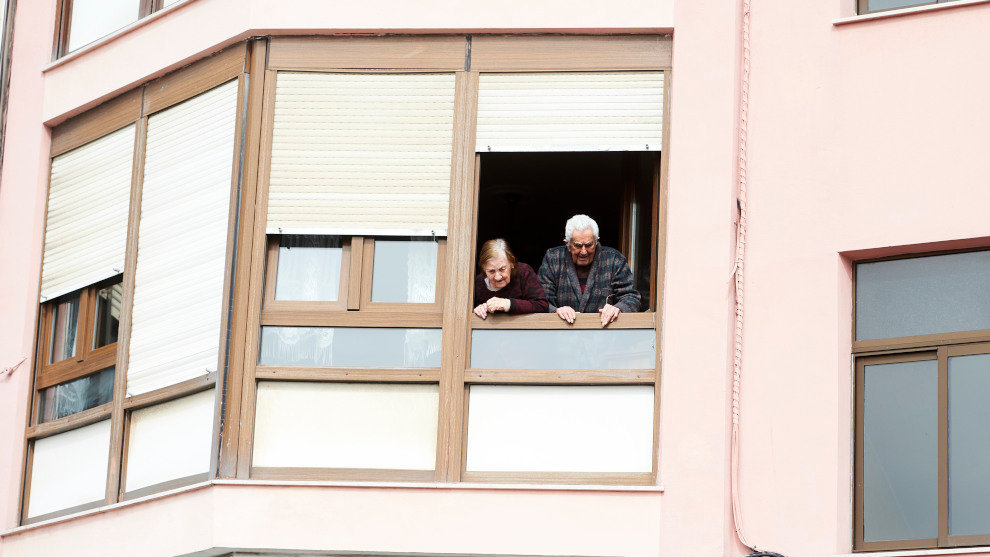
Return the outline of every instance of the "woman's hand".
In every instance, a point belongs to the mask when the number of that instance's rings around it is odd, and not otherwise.
[[[509,299],[494,297],[489,299],[486,303],[487,307],[487,311],[493,313],[498,311],[502,311],[507,312],[510,308],[511,305]]]
[[[486,319],[488,311],[487,303],[483,303],[475,307],[473,311],[476,315],[482,319]]]

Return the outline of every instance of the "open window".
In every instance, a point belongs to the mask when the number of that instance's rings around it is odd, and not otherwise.
[[[493,238],[505,238],[520,261],[538,270],[547,249],[563,244],[564,223],[574,214],[588,214],[599,224],[601,244],[617,249],[626,257],[634,278],[634,286],[641,294],[641,311],[653,311],[653,285],[656,268],[656,186],[659,173],[659,154],[650,152],[527,152],[523,153],[484,153],[479,156],[480,170],[476,254],[483,242]]]

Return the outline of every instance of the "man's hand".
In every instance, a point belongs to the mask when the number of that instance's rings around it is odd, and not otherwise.
[[[475,307],[473,311],[476,315],[482,319],[486,319],[488,311],[486,303],[483,303]]]
[[[486,303],[488,312],[493,313],[498,311],[502,311],[507,312],[510,308],[510,303],[509,299],[495,297],[491,297]]]
[[[555,312],[560,318],[570,324],[574,323],[576,317],[576,313],[572,307],[568,306],[564,306],[562,307],[558,307]]]
[[[603,328],[610,323],[616,320],[621,312],[621,310],[615,306],[606,303],[599,311],[601,315],[601,324]]]

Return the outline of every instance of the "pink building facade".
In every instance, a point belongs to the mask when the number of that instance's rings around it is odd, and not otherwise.
[[[990,230],[986,218],[990,113],[984,100],[990,1],[966,0],[886,9],[845,0],[820,3],[623,0],[613,4],[396,2],[345,5],[307,0],[191,0],[147,2],[142,14],[104,30],[82,1],[20,1],[13,14],[0,202],[0,555],[749,555],[763,550],[791,556],[902,555],[990,555],[990,484],[980,478],[989,441],[979,430],[990,329],[981,279]],[[474,317],[470,314],[475,248],[490,235],[507,235],[520,254],[557,245],[565,217],[578,211],[599,218],[603,243],[620,249],[632,265],[645,307],[601,331],[597,314],[568,327],[553,315]],[[295,241],[335,271],[319,294],[290,291]],[[107,385],[86,408],[63,410],[58,386],[102,373]]]

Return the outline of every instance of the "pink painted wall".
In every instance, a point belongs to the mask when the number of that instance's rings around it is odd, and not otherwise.
[[[46,63],[51,53],[51,32],[19,32],[14,35],[13,51],[17,53],[12,62],[3,168],[0,178],[0,314],[0,369],[8,368],[27,356],[26,361],[5,378],[0,374],[0,530],[15,525],[22,470],[28,394],[31,377],[41,258],[42,218],[46,201],[47,152],[49,145],[49,134],[41,124],[43,79],[38,69]],[[54,1],[20,2],[24,7],[16,12],[15,22],[16,28],[50,30],[54,24]],[[5,542],[0,538],[0,554]]]
[[[990,164],[990,117],[985,92],[990,85],[986,31],[990,23],[990,4],[956,7],[841,25],[831,23],[854,12],[853,1],[800,3],[756,0],[753,11],[753,71],[750,128],[750,233],[748,247],[745,350],[742,421],[742,500],[747,529],[751,540],[786,555],[824,555],[850,552],[852,531],[852,478],[851,265],[844,253],[871,249],[858,257],[987,244]]]
[[[122,90],[252,34],[318,29],[397,31],[579,29],[589,32],[675,28],[663,345],[660,475],[664,493],[256,487],[223,485],[14,534],[0,540],[4,557],[40,549],[44,555],[77,548],[106,530],[134,533],[113,538],[123,544],[147,533],[168,554],[215,546],[324,547],[332,535],[338,549],[517,553],[723,556],[748,554],[736,541],[729,505],[729,442],[732,340],[731,270],[734,250],[741,2],[727,0],[641,1],[576,6],[563,0],[486,6],[447,2],[338,5],[318,1],[194,0],[42,72],[49,59],[54,0],[20,4],[15,49],[7,141],[0,194],[0,369],[28,354],[33,341],[49,136],[41,122],[56,122]],[[855,13],[855,1],[804,2],[753,0],[749,135],[749,229],[741,432],[741,498],[744,532],[754,545],[790,556],[846,554],[851,550],[851,258],[939,248],[988,244],[990,110],[983,108],[990,80],[985,30],[990,28],[990,2],[837,25],[832,22]],[[0,530],[15,525],[30,368],[22,366],[0,389]],[[451,520],[454,534],[435,535],[433,523]],[[104,547],[100,554],[126,553],[124,546]],[[189,529],[185,538],[169,536],[170,529]],[[394,535],[386,540],[377,531],[384,523]]]

